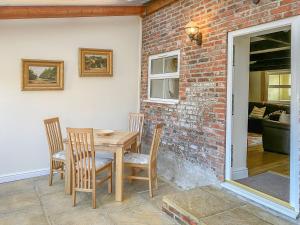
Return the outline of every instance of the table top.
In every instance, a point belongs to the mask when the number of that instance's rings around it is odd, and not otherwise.
[[[137,137],[139,133],[138,132],[120,131],[115,131],[111,134],[106,136],[104,135],[99,135],[99,131],[101,131],[101,129],[94,129],[94,145],[123,145],[130,140]]]
[[[120,146],[125,145],[132,140],[137,138],[139,133],[138,132],[120,131],[114,131],[112,134],[108,135],[102,135],[98,134],[103,130],[101,129],[94,129],[94,145],[97,146]],[[65,138],[62,142],[67,143],[69,139]]]

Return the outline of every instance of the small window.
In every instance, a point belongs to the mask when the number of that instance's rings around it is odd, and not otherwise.
[[[291,76],[290,72],[276,71],[272,72],[267,72],[268,84],[267,97],[268,95],[268,101],[290,101],[291,97]]]
[[[179,64],[180,52],[178,51],[175,51],[153,56],[150,56],[149,61],[149,88],[148,95],[150,100],[159,101],[171,102],[178,101],[179,97],[179,68],[180,62]]]

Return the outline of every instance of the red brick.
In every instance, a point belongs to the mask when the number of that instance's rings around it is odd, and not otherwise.
[[[262,1],[256,6],[252,1],[241,1],[235,0],[227,1],[205,0],[179,0],[174,3],[150,15],[143,18],[142,53],[141,98],[141,111],[145,113],[145,140],[151,141],[153,124],[163,121],[167,128],[162,138],[163,143],[167,143],[164,147],[182,157],[212,169],[220,180],[224,180],[225,150],[225,142],[227,70],[227,36],[228,32],[297,15],[300,15],[300,4],[298,0]],[[148,56],[176,49],[181,49],[180,96],[180,101],[178,105],[155,104],[143,102],[147,97],[148,81]],[[192,19],[200,25],[203,36],[203,43],[201,47],[191,42],[184,32],[184,27]],[[188,149],[193,145],[198,146],[197,150]]]

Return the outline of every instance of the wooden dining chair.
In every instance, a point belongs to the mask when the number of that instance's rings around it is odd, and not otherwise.
[[[140,153],[141,151],[141,144],[143,131],[144,115],[145,114],[139,113],[129,113],[129,131],[132,132],[139,132],[139,134],[137,142],[137,152]]]
[[[126,177],[127,179],[132,180],[147,180],[149,183],[149,193],[150,197],[153,197],[153,193],[152,188],[154,182],[155,188],[157,188],[157,158],[160,141],[161,136],[163,128],[163,124],[158,124],[155,129],[154,132],[151,146],[149,155],[145,154],[135,153],[128,153],[124,155],[124,166],[127,167],[131,168],[132,173],[131,175]],[[136,168],[140,169],[144,169],[148,171],[148,175],[147,177],[137,176],[135,174],[135,170]]]
[[[107,158],[96,158],[95,155],[93,128],[67,128],[70,152],[71,152],[72,174],[72,190],[73,206],[77,205],[76,204],[76,192],[92,192],[92,207],[96,209],[96,186],[108,181],[108,192],[111,193],[112,191],[112,160]],[[107,172],[107,176],[101,179],[97,180],[95,175],[105,171]]]
[[[62,140],[61,128],[60,127],[59,118],[55,117],[56,118],[45,119],[44,122],[47,137],[49,149],[50,159],[50,167],[49,182],[49,186],[53,185],[52,184],[53,177],[53,173],[56,172],[60,173],[62,180],[64,173],[65,158],[66,159],[63,143]]]

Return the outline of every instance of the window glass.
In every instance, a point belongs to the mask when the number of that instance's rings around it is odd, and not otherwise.
[[[280,88],[279,95],[279,100],[282,101],[289,101],[291,98],[291,89],[289,88]]]
[[[163,98],[164,84],[164,80],[162,79],[152,79],[150,83],[151,88],[150,91],[150,97],[153,98]]]
[[[268,101],[290,101],[291,97],[291,75],[289,72],[277,71],[279,72],[274,71],[276,72],[269,72],[268,79],[268,86],[269,84],[268,91]]]
[[[174,78],[172,79],[165,79],[165,89],[164,98],[169,99],[178,99],[179,97],[179,80],[178,78]]]
[[[179,67],[180,67],[179,63],[180,51],[173,51],[171,52],[164,53],[154,56],[150,56],[150,60],[149,69],[150,73],[148,78],[149,80],[149,98],[155,100],[153,101],[160,99],[168,101],[169,100],[179,100]]]
[[[279,80],[279,75],[269,75],[269,85],[277,85],[281,84],[279,83],[280,79]]]
[[[155,59],[151,60],[151,74],[162,74],[163,72],[163,58],[159,58],[161,59]]]
[[[279,99],[279,88],[269,88],[268,91],[268,101],[278,101]]]
[[[172,73],[177,72],[178,68],[178,56],[176,55],[177,56],[173,56],[165,58],[165,68],[164,72],[167,73]]]
[[[291,75],[289,74],[281,74],[280,77],[280,85],[291,85]]]

